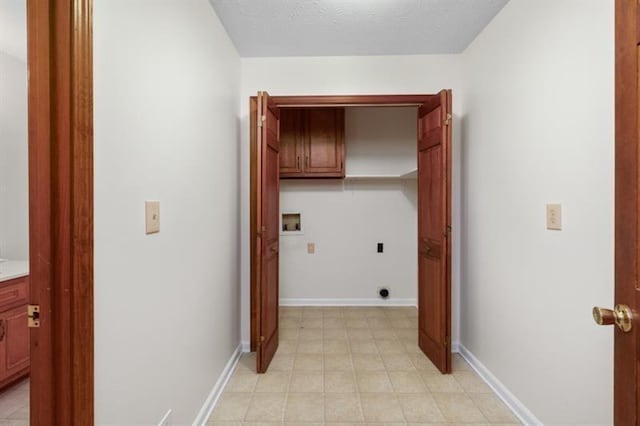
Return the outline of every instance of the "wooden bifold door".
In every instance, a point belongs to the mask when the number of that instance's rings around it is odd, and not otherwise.
[[[418,308],[419,346],[442,373],[451,373],[451,229],[451,91],[445,89],[434,100],[419,107],[418,117]]]
[[[279,275],[279,120],[279,110],[273,103],[266,92],[260,92],[256,99],[252,101],[252,115],[256,125],[255,144],[252,148],[252,172],[251,176],[252,194],[256,196],[252,201],[251,213],[252,219],[252,266],[257,286],[252,295],[252,347],[257,353],[257,370],[260,374],[265,372],[278,347],[279,303],[278,279]]]
[[[311,177],[315,173],[324,177],[344,178],[343,137],[339,129],[344,126],[344,106],[391,105],[412,105],[417,107],[416,124],[418,128],[417,152],[418,162],[418,275],[418,315],[419,329],[417,339],[422,350],[442,373],[451,373],[451,142],[452,133],[451,90],[444,90],[434,95],[390,95],[270,97],[265,91],[250,99],[251,186],[251,350],[256,352],[257,372],[265,372],[277,349],[279,289],[278,283],[279,239],[279,177]],[[312,139],[319,142],[316,147],[322,154],[314,153]],[[306,159],[307,155],[317,158],[318,162]]]

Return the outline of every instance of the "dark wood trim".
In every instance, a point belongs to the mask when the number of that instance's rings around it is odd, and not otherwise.
[[[317,96],[313,95],[307,96],[275,96],[271,97],[277,107],[326,106],[379,106],[419,106],[426,103],[439,102],[439,95],[423,94],[425,95],[399,95],[327,95]]]
[[[452,285],[452,235],[451,231],[453,225],[452,220],[453,166],[453,128],[452,89],[446,89],[441,93],[444,109],[442,120],[446,120],[444,139],[446,150],[446,182],[445,215],[447,227],[445,240],[446,244],[445,250],[446,254],[445,266],[446,276],[445,309],[446,309],[446,333],[448,346],[447,359],[447,372],[452,374]],[[448,113],[452,117],[447,119]]]
[[[40,305],[42,317],[40,328],[30,330],[30,353],[31,371],[30,400],[39,402],[30,406],[30,421],[32,425],[41,425],[54,424],[54,382],[52,325],[51,320],[52,255],[51,239],[52,229],[51,206],[51,164],[52,150],[50,145],[51,135],[51,66],[50,62],[52,22],[50,18],[51,6],[49,1],[29,1],[27,7],[28,67],[29,71],[28,90],[29,175],[30,271],[31,280],[29,293],[30,303]]]
[[[418,112],[419,116],[422,116],[432,111],[442,105],[442,101],[439,95],[435,95],[429,97],[424,103],[420,105]]]
[[[71,112],[72,116],[70,125],[71,155],[71,176],[62,186],[71,187],[70,206],[63,206],[71,212],[68,225],[71,236],[71,253],[65,254],[67,261],[70,254],[71,271],[70,288],[71,299],[65,298],[66,306],[71,315],[70,333],[72,407],[71,425],[94,424],[94,300],[93,296],[94,278],[93,236],[94,200],[93,152],[94,144],[93,109],[93,0],[74,0],[71,21],[67,32],[73,34],[71,54],[72,71],[70,84]]]
[[[35,425],[89,425],[94,423],[93,278],[93,145],[92,0],[28,1],[29,134],[30,247],[31,281],[30,302],[41,306],[41,328],[31,329],[31,354],[32,370],[31,401],[31,423]]]

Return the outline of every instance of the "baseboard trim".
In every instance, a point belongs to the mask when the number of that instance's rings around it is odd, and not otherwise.
[[[242,353],[249,353],[250,351],[250,342],[248,341],[243,341],[241,344],[241,349]]]
[[[384,300],[376,298],[366,299],[355,298],[351,299],[347,298],[327,298],[323,299],[319,298],[280,298],[280,306],[413,306],[417,306],[417,299],[392,299]]]
[[[532,426],[543,425],[543,423],[518,399],[510,392],[506,386],[495,377],[485,365],[481,363],[479,359],[474,356],[462,343],[457,344],[459,353],[496,394],[517,417],[523,424]]]
[[[452,353],[460,353],[460,345],[459,341],[455,340],[457,341],[452,341],[451,350]]]
[[[234,351],[218,379],[213,387],[204,404],[193,423],[193,426],[203,426],[211,415],[215,406],[230,378],[240,358],[243,351],[243,344],[240,344]]]

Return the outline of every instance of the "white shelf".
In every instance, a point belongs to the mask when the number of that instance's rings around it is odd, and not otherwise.
[[[345,178],[347,180],[408,180],[417,179],[417,169],[415,169],[405,173],[397,175],[346,175]]]
[[[400,176],[401,179],[417,179],[418,173],[418,172],[417,168],[416,168]]]

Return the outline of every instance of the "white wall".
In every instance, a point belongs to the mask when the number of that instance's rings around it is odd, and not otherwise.
[[[281,180],[280,206],[282,211],[303,211],[303,235],[287,235],[280,238],[280,295],[282,303],[393,303],[416,304],[417,290],[417,181],[381,180],[356,181],[352,180]],[[345,119],[346,175],[398,175],[416,168],[417,108],[359,108],[346,108]],[[377,292],[379,287],[390,288],[390,297],[385,301],[379,298]],[[307,243],[315,243],[315,254],[307,254]],[[384,242],[384,253],[377,253],[377,242]]]
[[[462,213],[461,342],[545,424],[612,424],[612,328],[596,327],[589,313],[593,305],[613,306],[613,190],[614,110],[613,1],[593,0],[511,0],[464,54],[465,74],[462,161]],[[563,231],[545,230],[545,203],[563,203]]]
[[[27,127],[27,69],[25,60],[0,51],[0,258],[9,258],[15,260],[28,260],[29,251],[28,246],[29,241],[28,228],[28,150]],[[26,45],[26,33],[22,33],[22,40]]]
[[[242,320],[242,340],[249,341],[249,200],[249,97],[255,95],[258,90],[265,90],[274,95],[328,95],[351,94],[414,94],[435,93],[445,88],[452,88],[454,92],[453,111],[458,116],[462,110],[460,101],[457,97],[461,85],[462,59],[459,55],[343,57],[249,58],[242,58],[241,99],[241,131],[242,135],[241,164],[241,244]],[[458,270],[459,234],[453,232],[454,258],[453,272],[454,306],[458,306],[457,293],[459,275]],[[459,161],[458,144],[458,128],[454,120],[454,165]],[[457,339],[457,311],[454,307],[453,323],[453,339]],[[457,177],[454,181],[454,212],[458,212],[457,183]],[[459,223],[459,217],[454,213],[454,231]],[[454,170],[454,175],[459,172],[457,165]]]
[[[417,168],[417,107],[350,107],[345,110],[345,139],[346,149],[345,168],[347,175],[401,175]]]
[[[239,57],[207,0],[96,0],[94,13],[95,121],[95,405],[97,424],[157,424],[168,409],[173,409],[173,424],[191,424],[239,342],[239,144],[238,131]],[[144,235],[144,200],[160,199],[161,231],[155,235]]]
[[[23,61],[26,62],[27,58],[27,42],[26,38],[27,32],[27,28],[26,10],[27,0],[0,0],[0,52],[6,53]]]

